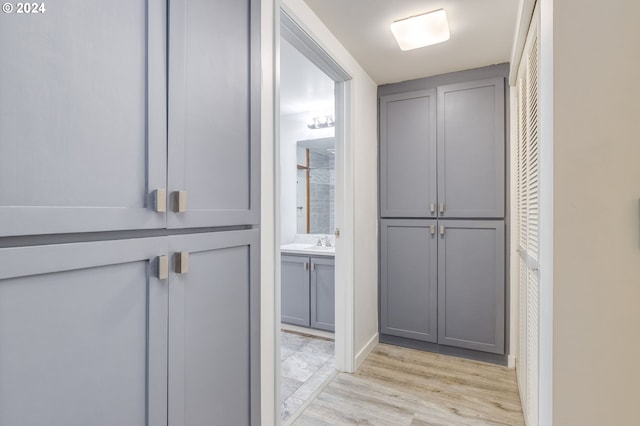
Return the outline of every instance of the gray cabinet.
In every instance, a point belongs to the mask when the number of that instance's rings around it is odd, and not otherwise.
[[[13,53],[0,55],[0,236],[52,234],[162,228],[185,228],[259,224],[260,86],[260,2],[256,0],[233,1],[179,0],[168,2],[160,0],[96,1],[80,9],[73,0],[59,0],[45,15],[27,21],[12,14],[0,14],[0,51]],[[166,202],[162,196],[156,212],[156,192],[159,188],[169,193]]]
[[[34,426],[43,424],[66,425],[190,425],[213,424],[256,425],[260,422],[259,369],[259,328],[260,314],[258,230],[241,230],[135,239],[9,248],[0,249],[0,364],[0,424]],[[165,257],[167,277],[159,280],[160,255]]]
[[[260,75],[260,0],[232,0],[222,1],[194,0],[176,0],[170,2],[169,55],[169,134],[168,185],[170,196],[169,228],[174,228],[255,224],[259,222]],[[186,193],[186,204],[180,208],[177,202],[177,193],[181,191]]]
[[[285,323],[329,331],[335,331],[335,276],[334,257],[311,257],[295,255],[287,255],[283,254],[281,262],[281,321]]]
[[[443,220],[438,222],[441,227],[438,244],[438,343],[500,354],[504,353],[505,274],[504,255],[504,225],[502,221],[465,221]]]
[[[439,216],[445,218],[504,218],[505,141],[504,104],[505,95],[503,77],[485,80],[461,83],[438,87],[438,194]]]
[[[167,423],[167,328],[168,282],[157,278],[157,256],[167,254],[167,239],[163,237],[127,240],[6,248],[0,249],[0,374],[0,424],[28,426],[48,425],[161,425]]]
[[[260,58],[260,0],[95,0],[88,2],[57,0],[41,17],[0,13],[0,82],[0,246],[34,244],[30,247],[0,248],[0,425],[189,425],[212,424],[254,425],[259,423],[259,229],[247,229],[259,224]],[[228,231],[227,225],[245,230]]]
[[[281,257],[281,321],[290,324],[308,327],[310,324],[310,312],[309,305],[310,295],[309,274],[310,258],[301,256],[292,256],[283,254]]]
[[[437,200],[436,187],[436,89],[429,89],[380,97],[380,209],[382,217],[435,217]]]
[[[329,258],[313,257],[309,259],[311,263],[310,286],[311,291],[310,298],[310,327],[330,331],[335,331],[335,273],[334,258]]]
[[[166,79],[165,64],[166,4],[161,0],[93,1],[81,7],[74,0],[59,0],[41,16],[0,14],[0,94],[0,236],[134,229],[165,228],[165,214],[154,212],[154,189],[166,187]]]
[[[258,230],[243,230],[167,237],[175,268],[170,275],[169,292],[169,426],[192,426],[208,424],[243,425],[258,425],[260,421],[259,377],[260,355],[259,340],[260,312]],[[180,253],[188,253],[188,261],[181,257]]]
[[[508,73],[508,64],[379,86],[380,188],[380,332],[382,341],[504,362],[505,334],[505,137],[505,77]]]
[[[505,178],[505,98],[503,77],[441,86],[434,89],[412,91],[380,97],[380,217],[395,218],[409,217],[417,218],[504,218]]]
[[[381,272],[380,285],[381,333],[428,342],[438,342],[437,257],[436,220],[382,220],[381,224]]]

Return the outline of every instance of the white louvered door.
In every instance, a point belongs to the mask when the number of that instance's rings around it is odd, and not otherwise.
[[[539,390],[539,188],[538,111],[539,31],[537,7],[530,28],[518,73],[517,86],[517,154],[516,177],[517,222],[519,262],[519,286],[520,300],[519,347],[517,361],[518,380],[526,423],[529,426],[538,426]]]

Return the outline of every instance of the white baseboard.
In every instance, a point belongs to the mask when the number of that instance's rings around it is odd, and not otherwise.
[[[511,369],[515,369],[516,365],[516,356],[514,355],[509,354],[507,359],[508,363],[507,362],[507,367]]]
[[[379,336],[377,332],[367,343],[357,354],[355,358],[355,370],[357,370],[371,352],[379,342]]]

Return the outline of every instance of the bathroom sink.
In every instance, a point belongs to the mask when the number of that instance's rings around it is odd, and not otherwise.
[[[296,253],[303,254],[314,254],[325,253],[328,255],[335,253],[335,247],[319,246],[314,244],[304,243],[291,243],[285,244],[280,247],[282,252]]]

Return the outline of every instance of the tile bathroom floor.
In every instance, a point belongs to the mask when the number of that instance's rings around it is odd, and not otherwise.
[[[333,340],[285,331],[281,331],[281,419],[284,423],[335,371],[335,352]]]

